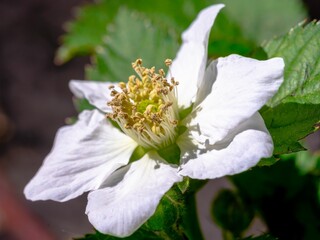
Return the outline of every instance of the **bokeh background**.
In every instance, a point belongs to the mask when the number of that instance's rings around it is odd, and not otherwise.
[[[50,201],[42,202],[32,202],[26,201],[23,195],[23,188],[35,173],[51,148],[56,130],[61,126],[65,124],[66,118],[77,114],[72,101],[72,95],[68,88],[69,79],[84,79],[84,66],[90,62],[89,57],[78,57],[62,65],[54,64],[55,53],[59,45],[59,38],[64,33],[63,24],[73,18],[75,6],[91,2],[82,0],[55,0],[0,0],[0,7],[0,240],[19,240],[28,239],[32,240],[61,239],[70,239],[92,231],[91,227],[84,212],[86,204],[86,195],[65,203],[58,203]],[[210,204],[212,196],[222,187],[230,187],[226,180],[220,179],[212,182],[201,192],[200,201],[201,206]],[[316,0],[305,0],[304,3],[310,19],[320,19],[320,2]],[[252,231],[258,233],[266,230],[265,226],[258,220]],[[314,150],[318,149],[317,140],[320,136],[314,135],[309,143]],[[209,221],[205,209],[201,209],[203,221]],[[208,233],[216,232],[211,225],[205,223]],[[216,238],[221,237],[218,231]]]

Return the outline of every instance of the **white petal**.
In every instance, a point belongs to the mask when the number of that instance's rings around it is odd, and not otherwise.
[[[191,126],[198,126],[199,132],[194,137],[198,136],[198,140],[208,139],[211,144],[222,139],[237,126],[250,117],[262,107],[276,92],[283,81],[283,77],[284,63],[282,58],[275,58],[265,61],[260,61],[235,55],[231,55],[225,58],[219,58],[217,65],[217,77],[212,87],[212,91],[199,106],[200,110],[191,122]]]
[[[180,107],[189,107],[191,103],[194,99],[197,91],[197,84],[199,80],[203,78],[207,60],[207,50],[208,40],[211,28],[218,13],[225,6],[222,4],[218,4],[209,7],[201,11],[196,19],[182,35],[183,42],[179,51],[170,68],[170,76],[174,77],[179,82],[178,89],[178,103]]]
[[[205,150],[197,149],[198,145],[192,144],[192,137],[187,135],[182,136],[178,143],[183,154],[182,160],[184,163],[180,172],[183,175],[198,179],[211,179],[223,176],[236,174],[247,170],[257,164],[261,158],[271,157],[273,150],[273,143],[271,138],[259,113],[256,113],[255,115],[245,122],[238,126],[236,130],[228,135],[224,140],[213,145],[207,145]]]
[[[216,79],[217,73],[217,60],[213,61],[208,65],[208,66],[205,71],[205,75],[204,75],[203,79],[200,79],[199,84],[198,90],[197,92],[196,101],[194,105],[194,108],[198,105],[211,93],[212,87]]]
[[[106,120],[105,116],[96,110],[92,111],[84,111],[79,116],[79,120],[74,125],[62,127],[57,133],[54,145],[52,150],[46,158],[42,166],[34,177],[25,188],[24,192],[27,198],[31,200],[45,200],[49,199],[59,201],[66,201],[76,197],[87,191],[97,189],[110,174],[121,166],[127,164],[132,153],[137,145],[133,140],[122,133],[114,127]]]
[[[162,159],[155,153],[152,152],[145,155],[141,160],[134,162],[130,165],[114,173],[118,176],[112,178],[118,178],[118,183],[111,183],[103,189],[97,190],[90,193],[88,197],[88,205],[86,211],[90,221],[96,229],[103,233],[121,237],[127,236],[131,234],[136,230],[149,218],[153,215],[162,196],[171,188],[174,183],[182,180],[182,177],[177,174],[177,169],[169,165],[163,163]]]
[[[111,107],[107,106],[107,102],[111,101],[113,99],[110,95],[111,91],[109,87],[114,84],[106,82],[87,81],[77,80],[71,80],[69,84],[69,87],[73,94],[78,98],[86,98],[89,102],[91,104],[96,107],[100,110],[104,112],[111,112]]]

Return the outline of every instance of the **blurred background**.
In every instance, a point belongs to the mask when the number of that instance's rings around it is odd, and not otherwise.
[[[54,64],[55,54],[60,43],[59,39],[64,32],[63,24],[73,19],[75,14],[74,7],[92,2],[81,0],[58,0],[54,1],[46,0],[0,0],[0,7],[0,168],[0,240],[17,240],[30,239],[34,240],[59,239],[70,239],[93,231],[84,212],[86,204],[86,195],[65,203],[57,203],[52,201],[38,202],[32,202],[26,201],[23,195],[23,188],[36,172],[41,164],[44,158],[51,148],[55,134],[58,128],[65,124],[66,118],[77,115],[72,100],[72,95],[68,88],[69,79],[84,79],[84,66],[90,63],[89,57],[77,57],[61,65]],[[200,194],[200,205],[210,205],[211,199],[220,188],[231,186],[225,179],[220,179],[210,183]],[[303,1],[309,19],[320,19],[320,2],[316,0]],[[210,214],[206,214],[207,209],[201,209],[203,221],[210,235],[217,231],[210,225],[206,224]],[[313,150],[317,150],[319,135],[315,135],[309,140],[309,144]],[[263,223],[258,221],[256,233],[262,232],[267,230]],[[222,236],[217,233],[217,239]]]

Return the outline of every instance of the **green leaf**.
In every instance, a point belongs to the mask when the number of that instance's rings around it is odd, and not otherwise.
[[[117,10],[118,5],[115,1],[111,1],[106,4],[106,2],[102,2],[99,4],[88,4],[81,7],[75,9],[76,20],[65,24],[64,27],[68,34],[64,35],[61,39],[63,43],[61,47],[57,50],[55,61],[58,64],[62,64],[68,61],[76,55],[87,55],[94,52],[96,46],[100,44],[102,40],[102,36],[106,35],[106,30],[107,24],[111,22]]]
[[[298,142],[300,140],[318,129],[317,124],[320,120],[320,105],[307,104],[289,103],[281,104],[274,108],[269,108],[267,107],[261,110],[261,114],[264,119],[266,125],[273,139],[274,143],[274,154],[279,154],[295,152],[305,150]]]
[[[279,161],[279,158],[277,158],[273,156],[269,158],[264,158],[260,160],[257,166],[260,167],[266,166],[270,166],[274,164],[278,161]]]
[[[290,102],[305,103],[320,104],[320,40],[319,42],[320,34],[320,24],[313,22],[307,25],[301,24],[294,28],[287,34],[285,36],[274,39],[265,44],[264,48],[270,58],[273,57],[282,57],[285,62],[285,71],[284,76],[285,80],[278,92],[269,102],[268,105],[272,107],[277,105],[282,102]]]
[[[252,203],[259,215],[266,224],[271,234],[275,236],[279,236],[279,239],[319,239],[320,235],[319,223],[318,219],[319,213],[319,199],[317,195],[317,184],[319,181],[319,175],[307,174],[302,175],[300,169],[297,168],[295,159],[296,153],[288,155],[281,155],[281,160],[269,167],[257,168],[251,171],[247,171],[230,177],[244,199]],[[295,231],[287,231],[283,229],[293,230]]]
[[[254,210],[250,205],[245,203],[241,197],[236,192],[229,190],[222,190],[214,200],[212,204],[211,213],[213,219],[223,230],[227,230],[232,233],[233,236],[237,237],[241,236],[242,232],[247,229],[252,220],[254,216]]]
[[[77,9],[76,19],[66,24],[67,33],[62,39],[63,44],[59,49],[56,56],[56,62],[60,64],[65,62],[77,55],[84,55],[93,54],[97,51],[96,47],[104,43],[104,38],[106,34],[110,34],[107,28],[109,24],[113,23],[118,9],[125,7],[130,11],[142,13],[146,16],[158,27],[163,30],[170,29],[171,32],[175,32],[179,38],[183,30],[185,30],[203,8],[215,3],[220,3],[217,1],[211,1],[201,0],[197,1],[187,0],[179,0],[173,1],[167,0],[151,2],[144,0],[139,1],[131,0],[110,0],[108,1],[104,0],[95,4],[87,5]],[[243,36],[241,26],[231,19],[224,9],[218,16],[213,29],[209,45],[209,56],[224,56],[232,53],[236,53],[248,56],[256,48],[254,42]]]
[[[84,5],[83,7],[77,8],[75,20],[70,22],[65,26],[67,33],[62,39],[63,44],[59,49],[56,56],[56,62],[61,64],[69,60],[76,55],[86,55],[94,53],[97,46],[103,43],[103,39],[107,32],[106,26],[113,22],[116,13],[119,8],[124,7],[144,14],[153,21],[157,26],[167,28],[177,32],[179,36],[189,25],[203,8],[213,4],[224,2],[227,7],[219,14],[213,29],[213,33],[209,45],[209,56],[224,56],[231,53],[236,53],[248,56],[255,47],[254,41],[269,38],[277,34],[283,33],[292,26],[306,17],[306,13],[298,0],[284,0],[280,2],[275,0],[262,1],[248,0],[237,1],[231,0],[200,0],[196,1],[190,0],[178,0],[172,1],[168,0],[156,1],[151,2],[146,0],[137,1],[135,0],[101,0],[93,4]]]
[[[76,19],[65,25],[67,33],[62,39],[63,44],[59,49],[56,55],[56,63],[61,64],[78,55],[86,55],[95,53],[97,45],[103,44],[103,39],[108,32],[106,28],[111,23],[112,23],[119,9],[125,7],[131,10],[141,12],[148,16],[153,21],[157,22],[157,26],[162,26],[166,28],[175,29],[179,29],[179,32],[186,28],[201,9],[208,5],[205,0],[198,1],[186,0],[179,0],[173,1],[167,0],[150,2],[146,0],[137,1],[135,0],[101,0],[93,4],[89,4],[76,9]],[[125,27],[127,28],[131,25]]]
[[[130,64],[138,58],[143,58],[143,64],[148,67],[156,66],[158,68],[165,67],[164,60],[168,58],[173,58],[178,48],[177,37],[170,33],[162,31],[152,24],[150,20],[144,16],[136,12],[132,12],[125,8],[121,8],[118,13],[114,23],[108,27],[108,35],[105,37],[104,44],[97,48],[97,56],[95,60],[95,65],[87,68],[87,78],[96,80],[107,81],[127,81],[128,77],[134,73],[134,72]]]
[[[307,173],[316,175],[320,175],[320,157],[319,153],[312,153],[308,151],[304,151],[302,152],[296,153],[295,159],[296,167],[300,170],[301,174],[307,174]]]
[[[228,16],[228,19],[237,23],[241,28],[241,30],[245,37],[254,40],[259,43],[274,36],[284,34],[292,27],[307,17],[307,13],[300,0],[259,0],[261,1],[253,0],[216,0],[217,3],[225,3],[226,5],[225,11]]]
[[[212,58],[216,58],[222,56],[226,56],[232,54],[238,54],[246,56],[251,56],[255,52],[257,48],[257,44],[252,40],[247,37],[245,37],[239,24],[231,19],[225,11],[224,8],[218,15],[212,28],[211,33],[209,40],[208,47],[208,56]]]

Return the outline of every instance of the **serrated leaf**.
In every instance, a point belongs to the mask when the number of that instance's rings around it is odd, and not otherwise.
[[[306,150],[297,142],[306,136],[317,130],[316,124],[320,121],[320,105],[288,103],[285,104],[281,104],[274,108],[265,108],[261,110],[261,114],[264,119],[266,125],[273,139],[274,143],[274,154],[281,154],[294,152]]]
[[[98,4],[88,4],[81,7],[76,7],[75,12],[76,20],[66,23],[64,27],[68,34],[64,35],[61,39],[63,43],[56,53],[55,62],[58,64],[62,64],[68,61],[72,58],[77,55],[87,55],[95,51],[95,46],[99,45],[102,40],[102,36],[106,35],[106,30],[107,24],[111,22],[115,15],[117,11],[118,5],[115,1],[110,1],[107,5],[105,1]]]
[[[290,102],[305,103],[320,104],[320,24],[313,22],[307,25],[301,24],[293,29],[287,34],[285,36],[274,39],[265,44],[264,48],[270,58],[273,57],[282,57],[285,62],[285,69],[284,78],[285,80],[278,92],[268,103],[269,106],[275,106],[282,102]]]
[[[202,9],[214,3],[221,3],[218,1],[211,1],[201,0],[197,1],[189,0],[179,0],[173,1],[167,0],[151,2],[144,0],[138,1],[132,0],[103,0],[93,4],[89,4],[77,9],[76,19],[66,24],[67,34],[62,38],[63,44],[58,50],[56,56],[56,63],[60,64],[65,62],[77,55],[86,55],[95,53],[97,46],[103,44],[104,35],[108,34],[107,26],[113,22],[118,9],[125,6],[130,11],[134,11],[142,13],[150,19],[159,27],[163,29],[169,29],[174,32],[179,36],[188,26]],[[249,55],[255,48],[255,44],[243,36],[241,28],[239,24],[229,18],[223,11],[218,17],[213,29],[211,39],[209,45],[209,56],[224,56],[232,53],[236,53],[244,55]]]
[[[68,61],[73,57],[84,54],[85,55],[94,53],[97,46],[103,43],[104,36],[108,33],[106,27],[113,22],[115,16],[120,8],[125,7],[134,11],[138,11],[144,14],[154,21],[156,21],[158,26],[164,26],[165,28],[180,29],[179,33],[186,28],[200,10],[209,4],[204,0],[199,1],[183,0],[169,1],[171,0],[156,1],[151,3],[147,0],[135,1],[137,0],[100,0],[93,4],[88,4],[77,9],[76,19],[66,24],[65,26],[67,33],[62,39],[63,44],[56,53],[56,63],[61,64]]]
[[[221,0],[178,0],[172,1],[168,0],[156,1],[151,2],[146,0],[137,1],[133,0],[100,0],[93,4],[89,4],[77,9],[76,20],[69,22],[66,26],[67,34],[62,38],[63,44],[59,49],[56,56],[56,62],[61,64],[69,60],[74,56],[83,54],[87,55],[95,51],[95,47],[103,42],[103,38],[107,32],[106,26],[112,22],[118,9],[123,7],[143,13],[158,25],[166,28],[170,28],[180,34],[191,22],[196,16],[200,10],[212,4],[221,3]],[[248,56],[255,47],[254,40],[260,40],[282,33],[297,22],[305,18],[306,13],[298,0],[283,0],[280,4],[277,0],[261,1],[258,3],[254,0],[244,0],[240,1],[224,0],[227,6],[220,15],[225,15],[218,17],[214,27],[212,36],[209,46],[209,56],[224,56],[231,53],[236,53]],[[243,18],[244,14],[247,18]]]
[[[127,81],[129,75],[135,74],[130,64],[138,58],[143,58],[143,64],[148,67],[157,66],[157,68],[165,67],[164,60],[168,58],[173,58],[178,48],[177,37],[163,31],[161,31],[146,17],[136,12],[132,12],[125,8],[122,8],[117,15],[114,24],[110,25],[108,29],[109,34],[105,37],[104,44],[97,49],[96,65],[87,68],[87,77],[90,79],[104,81]]]

